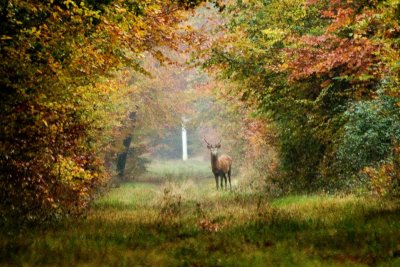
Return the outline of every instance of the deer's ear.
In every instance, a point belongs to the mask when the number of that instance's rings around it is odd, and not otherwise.
[[[222,145],[218,144],[217,143],[216,148],[220,148],[221,146]]]
[[[207,145],[207,148],[210,149],[212,147],[209,145]]]

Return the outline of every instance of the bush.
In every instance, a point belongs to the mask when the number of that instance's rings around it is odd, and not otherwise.
[[[370,184],[372,193],[377,196],[382,197],[400,196],[400,147],[396,147],[398,148],[393,149],[393,154],[388,161],[381,164],[374,168],[370,167],[366,167],[363,171],[370,179]]]
[[[396,104],[400,99],[385,96],[378,99],[358,102],[353,105],[346,111],[344,115],[347,121],[344,127],[344,135],[339,144],[337,155],[338,159],[343,170],[346,175],[358,173],[359,171],[368,166],[375,166],[390,156],[394,144],[400,139],[400,111]]]

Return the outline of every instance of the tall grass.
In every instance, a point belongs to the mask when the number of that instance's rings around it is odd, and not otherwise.
[[[3,228],[0,234],[0,265],[9,266],[295,266],[365,266],[369,265],[400,266],[400,203],[388,200],[381,201],[353,196],[293,196],[269,200],[261,194],[256,195],[239,191],[216,191],[213,177],[198,179],[173,180],[162,183],[129,183],[123,184],[95,202],[85,219],[67,221],[61,225],[43,228],[26,229],[18,232]]]

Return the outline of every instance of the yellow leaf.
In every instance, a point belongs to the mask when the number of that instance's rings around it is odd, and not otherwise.
[[[4,35],[2,35],[0,39],[3,40],[11,40],[12,38],[12,37]]]

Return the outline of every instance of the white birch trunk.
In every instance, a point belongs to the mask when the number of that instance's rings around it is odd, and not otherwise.
[[[185,128],[183,124],[182,129],[182,157],[183,161],[187,161],[188,159],[187,142],[187,133]]]

